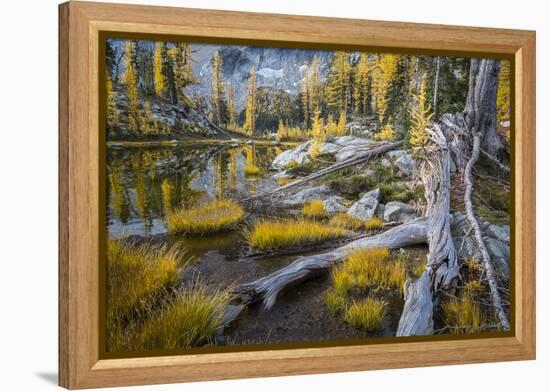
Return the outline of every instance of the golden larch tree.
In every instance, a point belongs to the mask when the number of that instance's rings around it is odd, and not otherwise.
[[[112,81],[109,74],[107,72],[106,81],[106,98],[107,102],[106,113],[106,124],[108,128],[112,130],[119,126],[119,115],[116,103],[113,85]]]
[[[389,102],[389,94],[388,94],[390,86],[397,72],[397,68],[399,57],[398,55],[390,54],[379,54],[376,62],[376,66],[373,70],[372,75],[372,85],[375,107],[379,122],[383,124]]]
[[[338,113],[343,112],[341,111],[347,112],[349,108],[349,100],[351,92],[351,71],[352,71],[349,59],[349,54],[345,52],[337,51],[334,56],[333,62],[329,74],[326,89],[326,95],[328,107]]]
[[[409,129],[409,142],[412,146],[417,147],[425,145],[429,138],[426,128],[430,125],[434,114],[431,111],[431,105],[427,104],[426,99],[426,93],[425,89],[426,81],[425,76],[422,78],[418,92],[415,97],[415,101],[410,110],[411,121],[411,125]]]
[[[126,67],[125,75],[126,91],[128,99],[128,130],[136,134],[139,133],[139,124],[140,120],[139,113],[138,92],[137,79],[134,56],[135,56],[135,42],[131,41],[127,41],[125,44],[125,51],[126,55],[125,60],[125,69]]]
[[[256,116],[256,73],[253,65],[250,71],[248,80],[245,113],[245,118],[244,129],[247,134],[251,136],[253,135],[255,130]]]
[[[156,94],[160,97],[166,90],[166,80],[164,76],[163,70],[165,49],[165,43],[161,42],[156,42],[155,47],[154,59],[153,66],[154,70],[155,90]]]
[[[510,116],[510,62],[503,60],[500,64],[500,68],[498,81],[497,100],[497,115],[499,123],[503,121],[509,120]]]

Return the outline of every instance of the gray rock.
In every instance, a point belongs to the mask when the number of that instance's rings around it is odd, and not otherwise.
[[[385,154],[388,158],[395,159],[408,154],[409,153],[405,150],[397,150],[393,151],[390,151]]]
[[[377,188],[367,193],[359,200],[352,205],[346,213],[350,216],[364,221],[368,220],[374,217],[378,207],[379,203],[380,190]]]
[[[293,149],[286,150],[280,154],[273,160],[272,164],[272,168],[277,170],[281,170],[287,167],[290,163],[303,164],[309,162],[308,151],[313,141],[309,141],[302,144]]]
[[[497,225],[491,224],[485,221],[480,221],[480,227],[481,227],[487,249],[498,274],[506,279],[509,279],[510,269],[509,261],[510,257],[510,247],[509,242],[510,238],[509,225]],[[482,257],[477,245],[475,238],[465,214],[458,212],[453,214],[453,220],[451,226],[451,230],[455,247],[459,258],[464,259],[469,259],[474,257],[479,260]]]
[[[336,155],[335,157],[337,161],[342,161],[350,158],[356,155],[358,150],[357,146],[350,145],[350,146],[343,147]]]
[[[339,136],[341,137],[336,137],[331,141],[334,143],[341,146],[341,147],[350,146],[357,146],[361,145],[363,146],[367,146],[373,143],[372,140],[351,136]]]
[[[382,158],[380,162],[382,166],[387,167],[393,166],[392,165],[392,164],[390,160],[386,158]]]
[[[395,164],[398,169],[405,174],[409,176],[413,174],[414,166],[414,161],[411,154],[404,154],[406,155],[402,155],[395,160]]]
[[[416,218],[416,209],[404,203],[397,201],[392,201],[385,204],[384,215],[384,222],[391,222],[406,223],[411,221]]]
[[[348,208],[341,204],[345,201],[345,199],[339,196],[332,196],[324,201],[323,206],[324,204],[324,208],[327,213],[332,213],[347,212]]]
[[[325,154],[334,154],[341,150],[341,146],[337,144],[329,142],[327,142],[320,145],[320,153]]]
[[[376,210],[375,214],[378,218],[382,219],[384,218],[385,206],[384,204],[380,203],[379,203]]]
[[[290,198],[283,201],[283,203],[289,206],[295,206],[300,205],[313,200],[318,199],[324,200],[328,198],[332,195],[330,190],[327,186],[321,185],[323,186],[312,187],[304,189],[294,195]]]
[[[249,140],[245,143],[249,145],[253,145],[254,144],[254,140]]]

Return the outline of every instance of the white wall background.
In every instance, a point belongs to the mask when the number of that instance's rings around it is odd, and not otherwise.
[[[22,0],[1,2],[0,119],[0,301],[0,390],[25,390],[52,389],[56,387],[57,359],[57,0]],[[340,390],[348,388],[376,390],[452,390],[497,389],[502,390],[541,389],[548,384],[550,365],[548,287],[550,283],[549,267],[546,263],[550,254],[549,227],[542,224],[550,219],[548,172],[550,168],[548,118],[546,114],[550,91],[546,73],[550,66],[548,55],[549,22],[544,1],[414,0],[370,1],[336,0],[145,0],[132,3],[297,14],[528,29],[537,30],[537,67],[538,133],[537,152],[538,210],[537,232],[538,283],[537,294],[538,361],[427,368],[216,382],[150,387],[146,389],[208,391],[222,388],[227,391],[299,389]]]

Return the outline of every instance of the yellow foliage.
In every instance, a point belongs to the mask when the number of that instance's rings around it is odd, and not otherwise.
[[[345,310],[344,320],[352,326],[358,328],[366,330],[368,332],[372,333],[382,329],[384,320],[386,315],[385,303],[381,300],[369,296],[367,299],[354,303]]]
[[[303,216],[307,217],[316,218],[322,218],[327,216],[327,212],[324,208],[324,204],[322,200],[318,199],[307,203],[303,206],[302,212]]]
[[[135,133],[139,133],[139,114],[138,97],[137,76],[134,67],[134,58],[135,44],[132,40],[125,43],[125,50],[126,54],[125,61],[126,70],[125,74],[126,90],[128,98],[128,126],[129,130]]]
[[[389,102],[389,97],[388,93],[391,83],[396,75],[399,56],[394,54],[379,54],[376,62],[376,66],[372,73],[372,85],[374,102],[379,122],[383,124]]]
[[[106,81],[106,92],[107,106],[106,113],[107,111],[106,118],[107,126],[112,128],[119,125],[119,116],[114,94],[113,84],[109,74],[107,74]]]
[[[247,90],[248,92],[245,103],[245,122],[243,128],[247,135],[251,136],[254,134],[256,121],[256,74],[254,66],[252,66],[250,72]]]
[[[347,134],[346,127],[345,128],[346,122],[346,115],[345,111],[341,111],[339,118],[338,124],[337,126],[335,135],[338,136],[343,136]]]
[[[409,143],[416,148],[424,145],[428,142],[429,136],[425,129],[432,123],[433,114],[431,111],[431,105],[426,103],[425,78],[423,77],[421,82],[419,91],[415,99],[416,102],[410,110],[411,120],[411,126],[409,130]]]
[[[278,127],[276,135],[276,139],[279,141],[296,141],[303,140],[305,135],[299,127],[291,127],[287,124],[280,120],[279,119]]]
[[[388,122],[388,123],[384,125],[380,131],[376,136],[376,139],[380,141],[390,141],[394,140],[396,135],[393,127],[391,123]]]
[[[342,270],[354,276],[356,283],[362,287],[375,286],[390,288],[402,289],[406,275],[403,267],[400,262],[390,261],[388,248],[372,248],[370,249],[362,249],[351,252],[348,256],[347,261],[342,265]]]
[[[166,214],[167,227],[170,232],[181,232],[200,235],[211,234],[227,230],[232,228],[244,218],[245,213],[241,206],[231,200],[225,199],[221,199],[206,205],[189,209],[182,209]]]
[[[355,276],[346,268],[342,267],[338,268],[334,268],[331,273],[331,279],[333,286],[335,292],[343,296],[356,284]]]
[[[499,78],[499,82],[497,94],[497,114],[499,123],[506,120],[510,120],[510,61],[502,60],[500,64]]]
[[[154,69],[155,91],[158,96],[161,96],[165,92],[167,85],[163,72],[163,51],[165,51],[165,44],[162,42],[156,42],[155,47],[154,61],[153,65]]]
[[[253,164],[249,164],[245,166],[244,172],[245,176],[255,176],[259,175],[261,171],[259,167]]]
[[[268,220],[258,220],[245,234],[250,245],[261,250],[268,250],[314,243],[343,236],[346,230],[335,228],[322,223],[310,220],[276,220],[272,221]]]

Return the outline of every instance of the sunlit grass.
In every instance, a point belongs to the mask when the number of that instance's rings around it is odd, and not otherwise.
[[[384,320],[386,315],[385,303],[381,300],[369,296],[367,299],[354,303],[345,310],[344,316],[344,320],[352,326],[358,328],[366,330],[368,332],[372,333],[382,329]]]
[[[279,186],[283,186],[288,184],[294,181],[295,179],[296,178],[286,177],[280,177],[276,179]]]
[[[196,208],[186,209],[182,209],[167,214],[166,218],[168,230],[173,233],[180,232],[196,235],[201,235],[212,234],[227,230],[232,228],[244,218],[245,213],[241,206],[229,199],[222,199]]]
[[[330,289],[325,295],[325,303],[329,309],[333,314],[337,314],[344,311],[346,307],[346,295],[340,292],[335,289]]]
[[[379,230],[384,228],[384,224],[382,220],[378,217],[374,217],[364,222],[364,226],[366,230]]]
[[[334,226],[351,230],[358,230],[364,227],[364,223],[362,220],[355,218],[351,216],[346,213],[340,212],[342,213],[337,213],[333,216],[332,216],[330,220],[330,224]]]
[[[364,281],[363,285],[372,286],[376,285],[388,288],[394,288],[401,289],[405,278],[405,272],[400,262],[396,262],[389,259],[389,250],[386,248],[373,248],[369,249],[363,249],[357,250],[349,254],[347,262],[344,263],[344,267],[357,277],[361,277]]]
[[[253,164],[249,164],[245,166],[244,172],[245,176],[255,176],[259,175],[261,171],[259,167]]]
[[[343,236],[346,233],[344,229],[332,227],[326,224],[310,220],[259,220],[248,230],[244,232],[249,244],[253,247],[262,250],[268,250],[301,245],[315,243]]]
[[[212,338],[221,323],[225,309],[233,298],[229,289],[221,290],[216,290],[195,282],[195,285],[180,291],[175,296],[159,313],[149,317],[144,323],[134,350],[168,349],[187,348],[212,343]]]
[[[125,240],[110,240],[107,244],[107,287],[106,291],[107,305],[106,323],[107,327],[107,344],[110,350],[115,351],[127,346],[136,332],[136,319],[140,319],[150,306],[159,299],[161,295],[177,284],[179,271],[185,264],[183,251],[177,247],[169,248],[163,245],[154,245],[144,244],[135,246]]]
[[[459,297],[452,297],[445,301],[441,306],[443,314],[443,319],[449,328],[451,333],[472,333],[480,330],[486,320],[485,315],[482,310],[479,303],[474,300],[475,294],[471,291],[464,289]]]
[[[303,206],[302,213],[304,217],[317,218],[322,218],[327,216],[327,213],[324,207],[324,204],[322,200],[318,199],[310,201]]]
[[[107,287],[108,307],[110,312],[123,316],[128,316],[139,304],[147,301],[154,297],[156,292],[174,285],[178,278],[178,268],[184,253],[176,247],[169,248],[164,245],[153,245],[145,244],[134,246],[125,240],[110,240],[107,244]]]
[[[331,272],[331,278],[334,290],[338,294],[345,296],[348,292],[354,285],[356,282],[355,277],[348,269],[344,267],[336,268]]]

